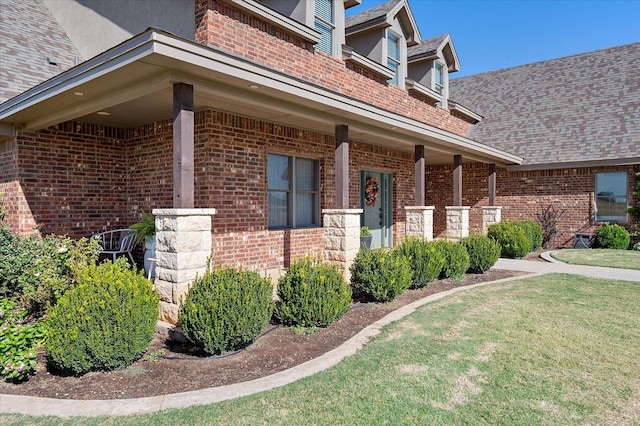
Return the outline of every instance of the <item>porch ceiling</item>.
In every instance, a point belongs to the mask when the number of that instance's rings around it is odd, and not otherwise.
[[[291,77],[276,70],[154,30],[149,30],[98,56],[71,69],[0,105],[0,123],[21,125],[28,129],[38,129],[69,120],[126,128],[132,128],[173,117],[173,83],[182,82],[194,85],[194,105],[196,111],[210,108],[317,131],[333,133],[335,124],[348,124],[350,139],[411,152],[416,144],[426,145],[426,164],[451,164],[453,154],[461,154],[465,160],[491,162],[501,165],[518,164],[523,159],[476,142],[372,106]]]

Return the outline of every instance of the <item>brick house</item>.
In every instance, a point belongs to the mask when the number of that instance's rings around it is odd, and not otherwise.
[[[551,204],[559,214],[558,234],[552,246],[571,247],[576,232],[592,233],[602,223],[615,222],[634,230],[633,218],[626,213],[627,206],[633,204],[632,194],[640,164],[640,74],[637,69],[640,58],[640,42],[602,50],[500,70],[452,80],[450,86],[451,98],[471,107],[484,119],[471,128],[467,136],[474,140],[515,154],[523,158],[522,164],[513,164],[498,170],[496,193],[496,204],[502,206],[502,217],[515,220],[534,217]],[[465,167],[463,204],[476,207],[487,203],[486,187],[473,184],[488,174],[487,164],[478,163]],[[432,166],[427,171],[427,202],[439,207],[449,200],[438,201],[429,193],[438,193],[451,174],[450,166]],[[472,226],[481,220],[472,208]],[[442,232],[442,222],[435,227]]]
[[[0,58],[0,194],[6,222],[26,232],[58,233],[80,238],[102,230],[126,227],[139,220],[141,209],[156,214],[157,244],[156,285],[161,295],[161,320],[176,323],[178,300],[196,274],[201,273],[210,255],[213,264],[237,265],[278,275],[296,257],[317,252],[346,269],[357,252],[360,225],[370,226],[376,247],[396,245],[405,235],[460,237],[500,218],[499,202],[510,203],[505,187],[514,167],[524,163],[521,156],[470,137],[484,120],[482,115],[450,99],[449,76],[461,66],[449,35],[422,40],[407,0],[394,0],[346,18],[345,9],[362,6],[359,0],[158,0],[153,2],[81,0],[0,0]]]

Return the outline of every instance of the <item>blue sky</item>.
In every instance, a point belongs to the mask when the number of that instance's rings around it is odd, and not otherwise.
[[[461,64],[461,70],[453,74],[452,78],[561,57],[640,41],[640,0],[408,0],[423,39],[446,33],[450,33]],[[349,15],[382,3],[387,0],[362,0],[362,4],[348,10]]]

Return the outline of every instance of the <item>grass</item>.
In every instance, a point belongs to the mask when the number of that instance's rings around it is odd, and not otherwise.
[[[552,252],[552,257],[565,263],[592,266],[599,266],[628,269],[640,270],[640,252],[636,251],[626,250],[600,249],[567,249]]]
[[[204,425],[320,425],[509,424],[640,424],[640,340],[637,335],[640,325],[638,303],[640,284],[636,283],[554,274],[492,285],[457,294],[425,306],[406,318],[388,327],[358,353],[329,370],[287,386],[252,396],[211,405],[138,416],[103,418],[80,418],[63,421],[68,424],[145,425],[187,424]],[[62,419],[0,415],[0,423],[33,424],[62,424]]]

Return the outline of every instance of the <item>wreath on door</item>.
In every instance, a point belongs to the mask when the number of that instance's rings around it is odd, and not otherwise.
[[[378,178],[371,176],[367,176],[365,184],[365,202],[367,206],[374,206],[377,202],[379,198],[379,193]]]

